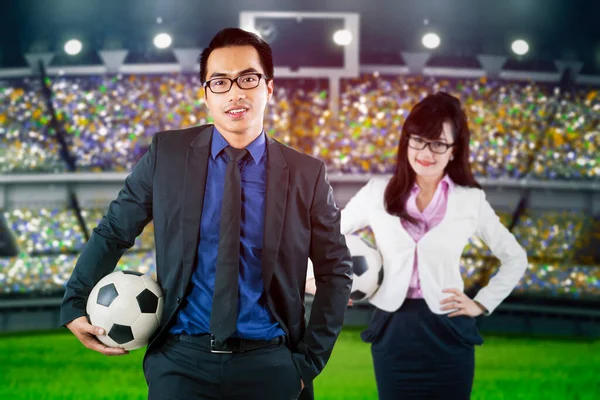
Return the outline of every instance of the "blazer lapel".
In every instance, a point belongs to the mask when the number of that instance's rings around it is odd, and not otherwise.
[[[212,136],[212,125],[201,131],[191,143],[187,149],[186,156],[186,166],[184,180],[182,221],[183,253],[183,278],[187,285],[193,266],[197,250],[200,226],[208,167],[208,158],[210,154],[210,148]]]
[[[267,138],[267,159],[265,216],[262,258],[262,275],[265,291],[269,290],[271,280],[277,260],[283,227],[284,217],[286,208],[289,183],[289,171],[281,150],[280,145],[271,138]]]

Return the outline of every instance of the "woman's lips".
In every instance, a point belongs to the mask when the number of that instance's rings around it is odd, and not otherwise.
[[[423,166],[426,167],[428,167],[434,164],[433,162],[427,162],[419,160],[417,160],[417,164],[418,163]]]

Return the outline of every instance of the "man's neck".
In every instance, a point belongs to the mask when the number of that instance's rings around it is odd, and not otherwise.
[[[250,129],[245,132],[231,132],[222,130],[217,127],[218,131],[229,144],[231,146],[235,148],[240,149],[247,147],[251,143],[261,134],[263,130],[262,126],[256,129]]]

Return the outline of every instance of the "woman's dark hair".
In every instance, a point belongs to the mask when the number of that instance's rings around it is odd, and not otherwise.
[[[385,190],[384,199],[387,212],[414,224],[416,220],[409,215],[405,206],[415,182],[415,173],[408,161],[408,143],[410,135],[417,135],[428,140],[435,140],[441,137],[444,122],[449,122],[452,127],[454,157],[449,162],[446,168],[446,172],[455,184],[463,186],[481,188],[473,176],[469,161],[469,151],[470,133],[468,128],[466,115],[458,99],[444,92],[439,92],[435,94],[429,95],[413,107],[403,126],[398,147],[395,171]]]
[[[202,51],[200,58],[200,80],[203,85],[206,80],[206,67],[208,59],[213,50],[226,47],[235,46],[251,46],[255,48],[258,54],[266,79],[269,80],[273,79],[274,71],[272,51],[268,43],[255,34],[238,28],[225,28],[217,33],[210,42],[209,46]]]

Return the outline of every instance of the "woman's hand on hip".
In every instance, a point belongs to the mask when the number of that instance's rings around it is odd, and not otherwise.
[[[442,293],[450,293],[453,295],[446,298],[441,301],[441,310],[451,310],[456,309],[458,310],[448,315],[450,317],[454,317],[464,315],[472,317],[476,317],[482,314],[486,311],[485,307],[471,299],[466,295],[457,289],[445,289]]]

